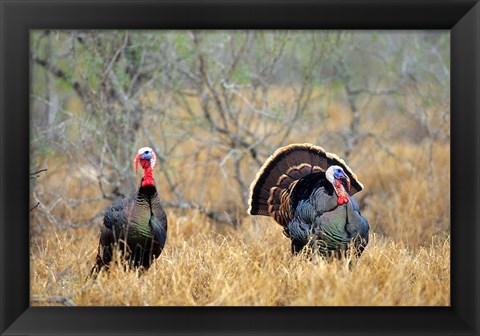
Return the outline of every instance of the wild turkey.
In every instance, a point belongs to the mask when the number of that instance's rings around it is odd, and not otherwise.
[[[108,268],[113,256],[113,249],[116,245],[133,268],[142,266],[145,271],[150,267],[152,263],[161,253],[166,241],[167,229],[167,217],[161,205],[152,172],[156,162],[156,156],[153,150],[147,146],[139,149],[134,161],[137,172],[139,162],[144,171],[139,190],[135,194],[112,205],[105,214],[101,231],[96,263],[92,270],[91,274],[95,275],[102,267]]]
[[[355,250],[355,255],[359,257],[368,242],[369,226],[367,221],[360,213],[358,204],[351,196],[364,188],[353,172],[337,155],[327,152],[321,147],[309,144],[292,144],[278,149],[267,160],[260,169],[250,187],[249,214],[254,215],[272,216],[284,229],[284,234],[292,240],[291,247],[293,253],[298,253],[307,245],[324,256],[334,255],[339,257],[347,250],[351,242]]]

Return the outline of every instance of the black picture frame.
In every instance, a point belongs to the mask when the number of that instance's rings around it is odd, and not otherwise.
[[[2,335],[79,334],[183,334],[233,334],[237,335],[276,334],[286,335],[321,334],[392,334],[479,335],[479,291],[479,239],[479,176],[480,16],[480,3],[472,0],[369,1],[363,0],[342,0],[222,1],[216,0],[198,1],[114,0],[80,1],[76,0],[48,1],[0,0],[1,43],[0,122],[1,131],[0,174],[0,252],[0,331]],[[29,307],[29,180],[29,66],[29,29],[127,29],[412,29],[447,29],[451,35],[451,241],[451,307],[164,307]]]

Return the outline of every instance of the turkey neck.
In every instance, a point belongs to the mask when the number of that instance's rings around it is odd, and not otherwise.
[[[152,233],[151,232],[150,222],[151,218],[155,212],[155,208],[157,203],[157,192],[153,176],[152,169],[149,165],[144,165],[144,175],[142,179],[141,185],[136,196],[136,210],[132,214],[131,221],[136,224],[130,228],[131,235],[129,239],[138,240],[138,243],[143,244],[146,237],[150,237]]]
[[[334,187],[338,198],[338,205],[345,204],[343,203],[348,203],[349,200],[348,195],[340,179],[336,179],[334,183]]]
[[[141,186],[144,187],[149,187],[147,186],[154,187],[155,187],[155,182],[153,176],[153,171],[151,166],[150,165],[146,165],[144,168],[144,175],[143,177]]]
[[[152,197],[156,194],[156,190],[152,167],[147,163],[148,164],[142,165],[144,169],[144,175],[142,179],[141,185],[139,190],[139,194],[145,195],[149,200]]]

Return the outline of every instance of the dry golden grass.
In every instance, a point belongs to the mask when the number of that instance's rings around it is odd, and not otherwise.
[[[98,242],[99,227],[81,228],[48,229],[32,237],[31,260],[31,276],[33,304],[46,305],[59,305],[57,297],[69,297],[77,305],[163,306],[168,305],[355,305],[449,305],[450,281],[449,198],[448,188],[437,181],[448,181],[448,147],[436,146],[433,176],[429,179],[422,174],[416,175],[393,159],[381,158],[386,169],[370,174],[368,169],[360,169],[363,182],[371,192],[364,198],[367,206],[363,214],[369,219],[372,229],[371,240],[365,252],[350,271],[347,261],[327,262],[320,258],[309,259],[304,256],[291,256],[289,239],[282,235],[281,229],[272,219],[245,216],[237,227],[213,223],[202,214],[194,210],[182,213],[168,209],[169,228],[166,248],[150,270],[140,277],[133,271],[126,271],[117,265],[109,274],[102,273],[96,282],[86,279],[93,264]],[[62,179],[44,177],[47,185],[59,184],[81,197],[92,197],[96,188],[74,188],[79,182],[73,177]],[[82,212],[86,218],[98,210],[98,206],[87,209],[73,209],[57,206],[57,216],[70,216]],[[212,175],[210,192],[219,194],[224,186]],[[405,148],[411,158],[421,154],[421,148]],[[103,207],[109,202],[100,202]]]
[[[363,255],[350,271],[346,260],[328,262],[320,258],[309,259],[304,256],[292,256],[289,251],[289,240],[281,234],[281,229],[267,218],[247,219],[237,227],[222,228],[223,234],[201,214],[195,212],[183,217],[168,211],[170,224],[167,244],[165,250],[149,271],[138,278],[136,271],[126,271],[116,264],[109,274],[103,273],[94,281],[85,279],[93,264],[98,231],[94,229],[63,230],[46,234],[50,238],[32,247],[32,293],[37,300],[32,304],[50,305],[59,303],[48,302],[48,296],[69,296],[76,305],[149,306],[182,305],[281,305],[325,305],[329,306],[346,305],[449,305],[449,263],[450,243],[448,238],[442,241],[435,242],[414,252],[402,244],[373,234],[369,245]]]
[[[93,264],[97,248],[100,225],[88,228],[55,228],[47,223],[45,231],[31,237],[31,292],[34,305],[59,305],[58,297],[68,297],[77,305],[163,306],[168,305],[346,305],[363,306],[378,305],[450,305],[450,293],[449,190],[443,183],[449,180],[448,147],[436,146],[433,175],[429,180],[422,174],[412,176],[412,170],[391,158],[372,158],[373,162],[382,159],[383,168],[370,175],[369,170],[360,168],[362,180],[368,188],[364,193],[366,208],[363,214],[369,219],[371,227],[371,240],[363,255],[350,271],[346,261],[327,262],[319,258],[312,260],[290,254],[290,241],[281,234],[281,229],[271,218],[255,218],[244,216],[236,227],[214,223],[197,211],[178,212],[168,208],[169,229],[165,250],[149,271],[140,277],[133,271],[124,271],[122,267],[114,267],[109,274],[102,273],[95,282],[86,278]],[[62,180],[54,173],[52,178],[44,177],[45,189],[57,184],[67,186],[71,197],[94,197],[95,188],[81,187],[74,176]],[[61,217],[79,216],[85,219],[109,203],[103,201],[88,205],[71,209],[60,203],[52,212]],[[217,177],[207,183],[216,182],[216,187],[209,190],[212,202],[225,193],[225,181]],[[422,153],[421,148],[408,148],[404,146],[403,150],[414,156]],[[427,159],[417,161],[420,168],[426,168]]]
[[[392,147],[396,154],[415,163],[413,168],[406,164],[402,165],[399,161],[385,154],[381,155],[372,155],[368,166],[358,169],[361,173],[362,182],[369,188],[358,194],[359,198],[364,197],[367,204],[365,213],[374,231],[388,235],[398,241],[402,241],[412,248],[427,243],[434,237],[438,237],[442,240],[449,236],[450,220],[450,153],[448,144],[434,146],[434,160],[431,164],[421,146],[396,145]],[[369,173],[369,167],[376,167],[373,172]]]
[[[33,305],[56,305],[72,302],[77,305],[117,305],[124,306],[213,305],[296,306],[300,305],[345,306],[397,305],[404,306],[446,306],[450,304],[450,153],[448,143],[434,143],[431,160],[428,155],[428,143],[399,142],[387,144],[397,157],[393,157],[367,141],[348,162],[366,188],[354,197],[365,207],[362,213],[369,221],[371,228],[370,243],[362,256],[350,270],[346,260],[328,262],[322,259],[290,255],[290,240],[283,236],[280,227],[270,218],[248,216],[242,212],[238,217],[239,222],[236,226],[215,223],[196,210],[180,211],[168,209],[168,239],[163,253],[148,271],[139,278],[136,270],[126,271],[121,267],[113,267],[109,274],[101,273],[97,280],[86,279],[93,264],[97,250],[101,219],[92,227],[77,228],[69,226],[59,227],[33,212],[31,226],[42,230],[31,230],[31,293]],[[88,168],[79,163],[68,168],[64,159],[57,157],[48,163],[49,171],[38,180],[37,190],[45,191],[41,206],[49,207],[52,214],[64,220],[75,218],[79,221],[86,220],[110,204],[104,200],[71,208],[54,195],[61,192],[64,197],[83,199],[101,196],[95,176],[90,180]],[[191,187],[185,189],[187,199],[195,199],[201,191],[205,205],[217,211],[227,210],[231,204],[247,204],[231,191],[231,182],[217,165],[199,164],[204,160],[208,162],[208,156],[202,153],[194,166],[186,159],[168,163],[182,171],[182,183]],[[335,132],[348,119],[336,103],[325,109],[331,123],[321,127]],[[157,171],[156,180],[163,200],[170,201],[173,197],[164,187],[164,176]],[[305,133],[300,130],[291,134],[290,142],[305,142]],[[375,129],[380,133],[386,129],[389,123],[379,122]],[[199,190],[199,177],[206,174],[205,189]],[[256,170],[245,166],[246,175],[253,179]],[[196,144],[185,142],[183,151]],[[319,143],[329,151],[338,150]],[[60,298],[72,299],[63,302]]]

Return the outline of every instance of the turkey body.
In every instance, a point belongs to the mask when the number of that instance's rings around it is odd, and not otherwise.
[[[362,216],[358,205],[351,195],[363,188],[356,176],[344,162],[334,154],[326,152],[321,147],[308,144],[293,144],[279,149],[271,156],[261,168],[251,187],[249,214],[271,216],[283,227],[284,234],[291,239],[291,245],[292,253],[298,253],[306,246],[325,256],[341,256],[350,246],[354,247],[355,255],[360,256],[368,242],[369,228],[368,221]],[[341,184],[336,186],[347,192],[346,201],[340,201],[333,183],[327,179],[326,173],[329,167],[340,169],[346,178],[333,181]]]
[[[290,196],[294,216],[284,229],[285,233],[292,241],[292,253],[300,252],[307,245],[325,255],[339,254],[347,249],[352,241],[357,255],[361,254],[368,241],[369,226],[368,222],[361,214],[357,202],[352,198],[346,203],[339,205],[332,186],[326,179],[324,173],[314,173],[301,178],[293,189]]]
[[[101,268],[109,265],[113,257],[113,249],[117,246],[125,259],[130,262],[130,266],[135,267],[143,266],[147,270],[152,263],[161,253],[165,245],[167,234],[167,217],[162,207],[155,186],[148,186],[146,187],[140,187],[139,191],[132,196],[113,204],[107,211],[104,217],[103,226],[101,230],[99,247],[95,266],[93,271],[97,271]]]

